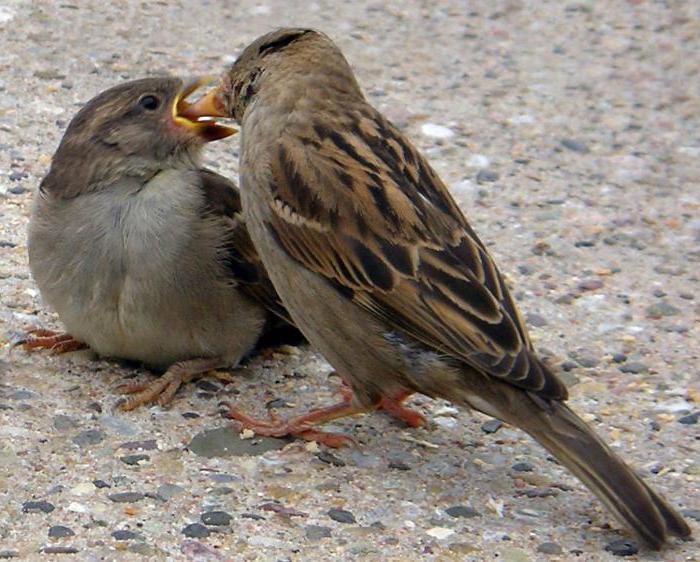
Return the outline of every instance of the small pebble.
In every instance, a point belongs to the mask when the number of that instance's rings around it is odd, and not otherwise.
[[[262,516],[257,514],[251,513],[242,513],[241,516],[242,518],[254,520],[265,520],[265,517]]]
[[[199,523],[194,523],[188,525],[183,528],[181,532],[186,536],[190,538],[207,538],[212,532],[205,526]]]
[[[454,518],[471,518],[475,517],[480,516],[479,512],[473,508],[469,506],[457,505],[445,509],[445,512],[449,515]]]
[[[572,370],[578,368],[579,365],[576,362],[568,360],[561,364],[561,368],[565,371],[567,372]]]
[[[535,327],[543,327],[548,325],[548,321],[544,316],[534,313],[529,313],[527,317],[528,324]]]
[[[563,550],[560,545],[550,542],[545,542],[538,545],[537,550],[538,552],[546,554],[558,555],[563,553]]]
[[[62,538],[76,535],[74,531],[68,527],[60,525],[55,525],[50,527],[47,535],[51,538]]]
[[[658,319],[662,317],[674,316],[680,314],[681,310],[674,306],[664,301],[656,303],[647,307],[645,310],[647,317],[654,319]]]
[[[16,550],[0,550],[0,559],[9,559],[19,557],[19,552]]]
[[[534,468],[530,463],[524,462],[519,462],[512,465],[512,469],[517,472],[532,472]]]
[[[685,509],[687,510],[682,510],[682,514],[687,517],[695,520],[700,522],[700,509]]]
[[[224,511],[209,511],[201,515],[201,519],[204,524],[214,526],[228,526],[231,522],[233,518],[230,514]]]
[[[700,418],[700,412],[695,412],[695,413],[688,415],[682,417],[678,419],[678,422],[685,425],[694,425],[698,423],[698,419]]]
[[[188,419],[196,419],[202,416],[199,414],[195,412],[184,412],[182,415],[183,418]]]
[[[97,479],[92,482],[95,487],[99,489],[107,488],[111,488],[111,485],[106,482],[103,480]]]
[[[54,505],[46,501],[42,500],[35,501],[27,501],[22,504],[22,511],[25,513],[37,513],[41,512],[46,513],[50,513],[54,511],[55,507]]]
[[[73,418],[69,416],[60,414],[53,417],[53,427],[58,431],[64,431],[74,429],[79,426],[78,425],[77,421]]]
[[[91,429],[79,433],[72,438],[73,443],[81,447],[86,447],[92,445],[98,444],[104,440],[106,436],[105,433],[99,430]]]
[[[616,363],[622,363],[626,361],[627,360],[627,356],[623,353],[614,353],[612,356],[613,361]]]
[[[130,455],[120,457],[120,460],[124,463],[131,466],[138,466],[150,460],[150,456],[146,454],[136,454]]]
[[[331,529],[327,527],[316,525],[308,525],[305,529],[305,535],[307,539],[313,541],[331,537]]]
[[[148,439],[150,440],[131,441],[120,444],[119,447],[120,449],[133,450],[141,450],[145,451],[157,449],[157,441],[154,439]]]
[[[619,539],[612,542],[605,546],[605,550],[614,554],[618,556],[631,556],[637,554],[639,550],[637,544],[633,541],[629,539]]]
[[[577,286],[579,290],[584,291],[590,291],[597,290],[603,287],[604,285],[603,281],[599,279],[586,279],[579,282]]]
[[[349,511],[341,509],[337,509],[333,508],[327,512],[328,516],[333,520],[340,523],[351,524],[355,524],[356,522],[355,516]]]
[[[499,179],[499,174],[493,170],[487,169],[482,169],[477,173],[476,178],[477,183],[482,184],[480,183],[494,182]]]
[[[145,496],[141,493],[137,492],[122,492],[108,495],[108,498],[112,501],[116,503],[134,503],[143,500]]]
[[[632,362],[627,362],[618,367],[619,370],[624,373],[639,374],[648,372],[649,368],[646,364],[636,361],[630,361]]]
[[[78,548],[67,546],[49,546],[42,548],[42,552],[46,554],[75,554],[79,552]]]
[[[427,136],[438,139],[445,139],[453,137],[455,133],[450,129],[444,126],[439,125],[431,123],[424,123],[421,128],[422,133]]]
[[[561,145],[566,148],[572,151],[584,154],[590,152],[590,150],[586,144],[582,141],[574,139],[569,138],[565,138],[561,140]]]
[[[20,195],[25,193],[29,190],[28,189],[22,186],[17,185],[8,189],[8,192],[15,195]]]
[[[411,467],[407,464],[403,462],[399,461],[391,461],[393,462],[389,462],[388,467],[391,469],[403,471],[407,471],[411,470]]]
[[[118,530],[111,533],[111,535],[115,540],[122,541],[128,541],[132,540],[143,539],[143,535],[137,533],[130,530]]]
[[[485,422],[481,425],[481,429],[484,433],[491,434],[496,433],[504,424],[499,420],[493,419]]]
[[[159,486],[156,491],[155,497],[162,501],[169,501],[169,500],[185,491],[183,487],[173,484],[167,484],[167,483]]]

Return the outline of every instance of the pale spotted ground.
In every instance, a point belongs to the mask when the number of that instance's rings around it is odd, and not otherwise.
[[[413,403],[434,421],[430,429],[410,430],[379,414],[336,423],[338,429],[353,433],[360,447],[335,452],[336,459],[298,442],[254,457],[204,458],[185,448],[195,434],[230,425],[216,413],[217,400],[224,397],[261,416],[268,401],[281,398],[294,407],[279,409],[284,414],[333,400],[338,384],[321,358],[303,347],[296,355],[256,360],[241,372],[240,381],[224,388],[187,386],[170,409],[148,408],[126,414],[113,411],[116,384],[142,370],[77,354],[61,357],[8,351],[10,342],[29,325],[58,326],[55,316],[45,310],[27,268],[25,232],[32,195],[71,116],[93,94],[120,81],[165,71],[186,75],[217,72],[258,35],[280,25],[314,26],[328,32],[345,51],[370,99],[418,144],[446,181],[511,280],[538,347],[564,369],[574,405],[658,489],[683,510],[698,533],[698,361],[699,181],[700,173],[698,8],[695,2],[616,1],[359,1],[116,2],[0,0],[0,357],[0,554],[30,559],[47,557],[41,550],[75,552],[74,559],[387,560],[609,560],[606,544],[627,537],[589,494],[522,433],[505,427],[490,435],[480,428],[487,418],[419,397]],[[208,164],[233,177],[237,176],[236,139],[211,148]],[[697,543],[675,543],[661,555],[642,550],[638,557],[647,560],[697,560]],[[142,441],[140,450],[123,443]]]

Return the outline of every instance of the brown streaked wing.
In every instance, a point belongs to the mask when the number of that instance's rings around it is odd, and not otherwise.
[[[452,356],[481,371],[548,398],[563,399],[567,394],[565,386],[535,355],[525,327],[503,279],[488,252],[462,214],[448,190],[423,157],[388,121],[367,105],[348,109],[343,122],[334,129],[311,123],[306,130],[283,136],[271,151],[272,193],[275,198],[269,227],[287,253],[304,266],[329,280],[341,293],[397,329],[401,329],[434,350]]]
[[[291,320],[267,274],[259,255],[250,238],[243,217],[239,190],[234,183],[210,170],[199,169],[200,186],[205,198],[205,204],[202,212],[204,216],[216,216],[225,217],[230,220],[231,228],[227,242],[221,250],[221,260],[230,279],[236,282],[236,287],[253,299],[259,302],[274,314],[291,324]]]

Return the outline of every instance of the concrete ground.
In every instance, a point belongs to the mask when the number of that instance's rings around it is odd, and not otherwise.
[[[282,416],[333,400],[340,384],[322,358],[306,347],[254,361],[238,371],[240,380],[225,387],[205,381],[185,387],[169,409],[145,408],[127,414],[114,410],[117,384],[132,376],[153,376],[141,369],[95,358],[85,351],[62,356],[8,349],[28,326],[61,327],[44,305],[28,271],[25,234],[32,196],[73,113],[96,92],[125,80],[165,71],[184,75],[218,72],[258,35],[281,25],[313,26],[330,34],[345,52],[370,100],[412,138],[441,174],[511,280],[538,349],[559,367],[572,392],[571,404],[655,487],[683,511],[698,535],[699,505],[698,383],[700,112],[700,28],[697,2],[617,1],[303,1],[123,2],[0,0],[0,558],[106,560],[499,560],[509,562],[536,560],[698,560],[697,543],[676,541],[660,554],[638,547],[587,491],[519,430],[420,396],[411,403],[432,420],[428,429],[409,429],[379,413],[336,423],[336,429],[353,434],[359,446],[330,452],[305,443],[240,440],[234,427],[216,412],[222,397],[260,416],[272,400]],[[232,177],[237,177],[237,139],[211,146],[207,164]]]

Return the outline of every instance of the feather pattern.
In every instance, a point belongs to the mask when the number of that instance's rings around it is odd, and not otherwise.
[[[292,258],[327,279],[338,290],[393,327],[401,329],[434,350],[454,357],[483,372],[550,399],[566,399],[566,388],[556,375],[535,355],[526,328],[502,277],[489,253],[466,220],[448,190],[427,162],[390,122],[365,103],[347,107],[338,126],[330,129],[322,125],[324,120],[297,126],[280,137],[271,155],[272,215],[269,226],[279,243]]]

